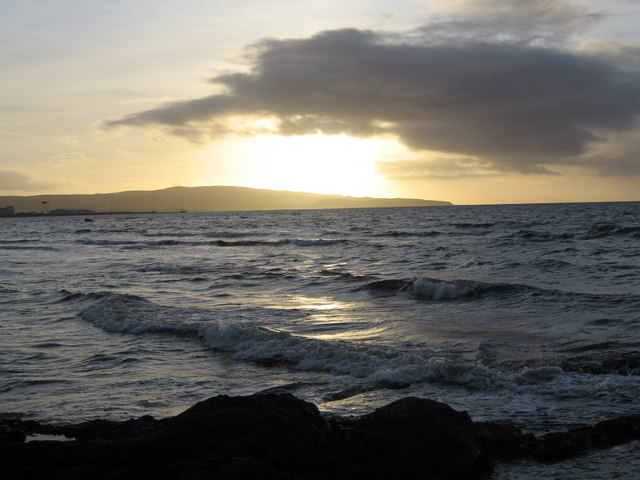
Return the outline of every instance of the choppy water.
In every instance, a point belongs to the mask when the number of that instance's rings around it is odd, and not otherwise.
[[[91,224],[82,217],[0,218],[0,410],[46,421],[68,422],[97,418],[123,419],[144,414],[171,415],[200,400],[216,394],[246,394],[280,388],[317,404],[322,411],[340,414],[360,414],[409,394],[432,398],[470,412],[474,419],[511,419],[537,433],[640,411],[640,203],[608,204],[538,205],[94,216]]]

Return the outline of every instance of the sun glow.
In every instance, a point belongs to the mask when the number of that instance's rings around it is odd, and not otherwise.
[[[390,147],[388,142],[382,139],[360,139],[344,135],[324,135],[319,133],[313,135],[297,136],[259,135],[251,138],[237,139],[233,142],[226,142],[222,150],[215,147],[206,152],[206,156],[223,161],[233,159],[233,170],[224,172],[211,165],[210,176],[217,179],[209,183],[219,183],[222,177],[227,183],[258,188],[299,191],[328,194],[340,194],[354,196],[384,196],[389,194],[389,186],[376,167],[376,163]]]

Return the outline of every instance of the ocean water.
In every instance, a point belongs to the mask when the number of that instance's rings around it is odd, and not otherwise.
[[[640,203],[603,204],[574,204],[118,215],[93,216],[93,223],[77,217],[0,218],[0,411],[48,422],[73,422],[98,418],[123,419],[148,414],[161,417],[176,414],[198,401],[218,394],[241,395],[264,391],[286,391],[314,403],[329,415],[362,414],[409,394],[434,399],[469,412],[474,420],[511,420],[536,434],[640,412]]]

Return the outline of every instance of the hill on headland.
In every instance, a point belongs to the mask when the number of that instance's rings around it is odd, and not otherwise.
[[[228,186],[204,186],[200,187],[173,187],[161,190],[145,191],[131,191],[102,194],[75,194],[23,196],[0,196],[0,207],[13,206],[16,213],[27,212],[54,211],[60,209],[83,209],[98,212],[127,212],[210,211],[268,210],[289,209],[363,208],[384,207],[431,206],[451,205],[451,202],[418,199],[357,197],[259,189]]]

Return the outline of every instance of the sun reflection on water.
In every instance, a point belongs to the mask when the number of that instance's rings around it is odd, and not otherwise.
[[[359,302],[346,302],[327,297],[312,297],[295,295],[288,298],[286,302],[282,302],[269,306],[275,309],[295,309],[306,311],[307,315],[288,323],[284,330],[292,334],[320,340],[334,341],[338,340],[349,341],[360,341],[371,340],[380,336],[386,328],[378,318],[372,318],[363,314],[362,309],[363,304]]]

